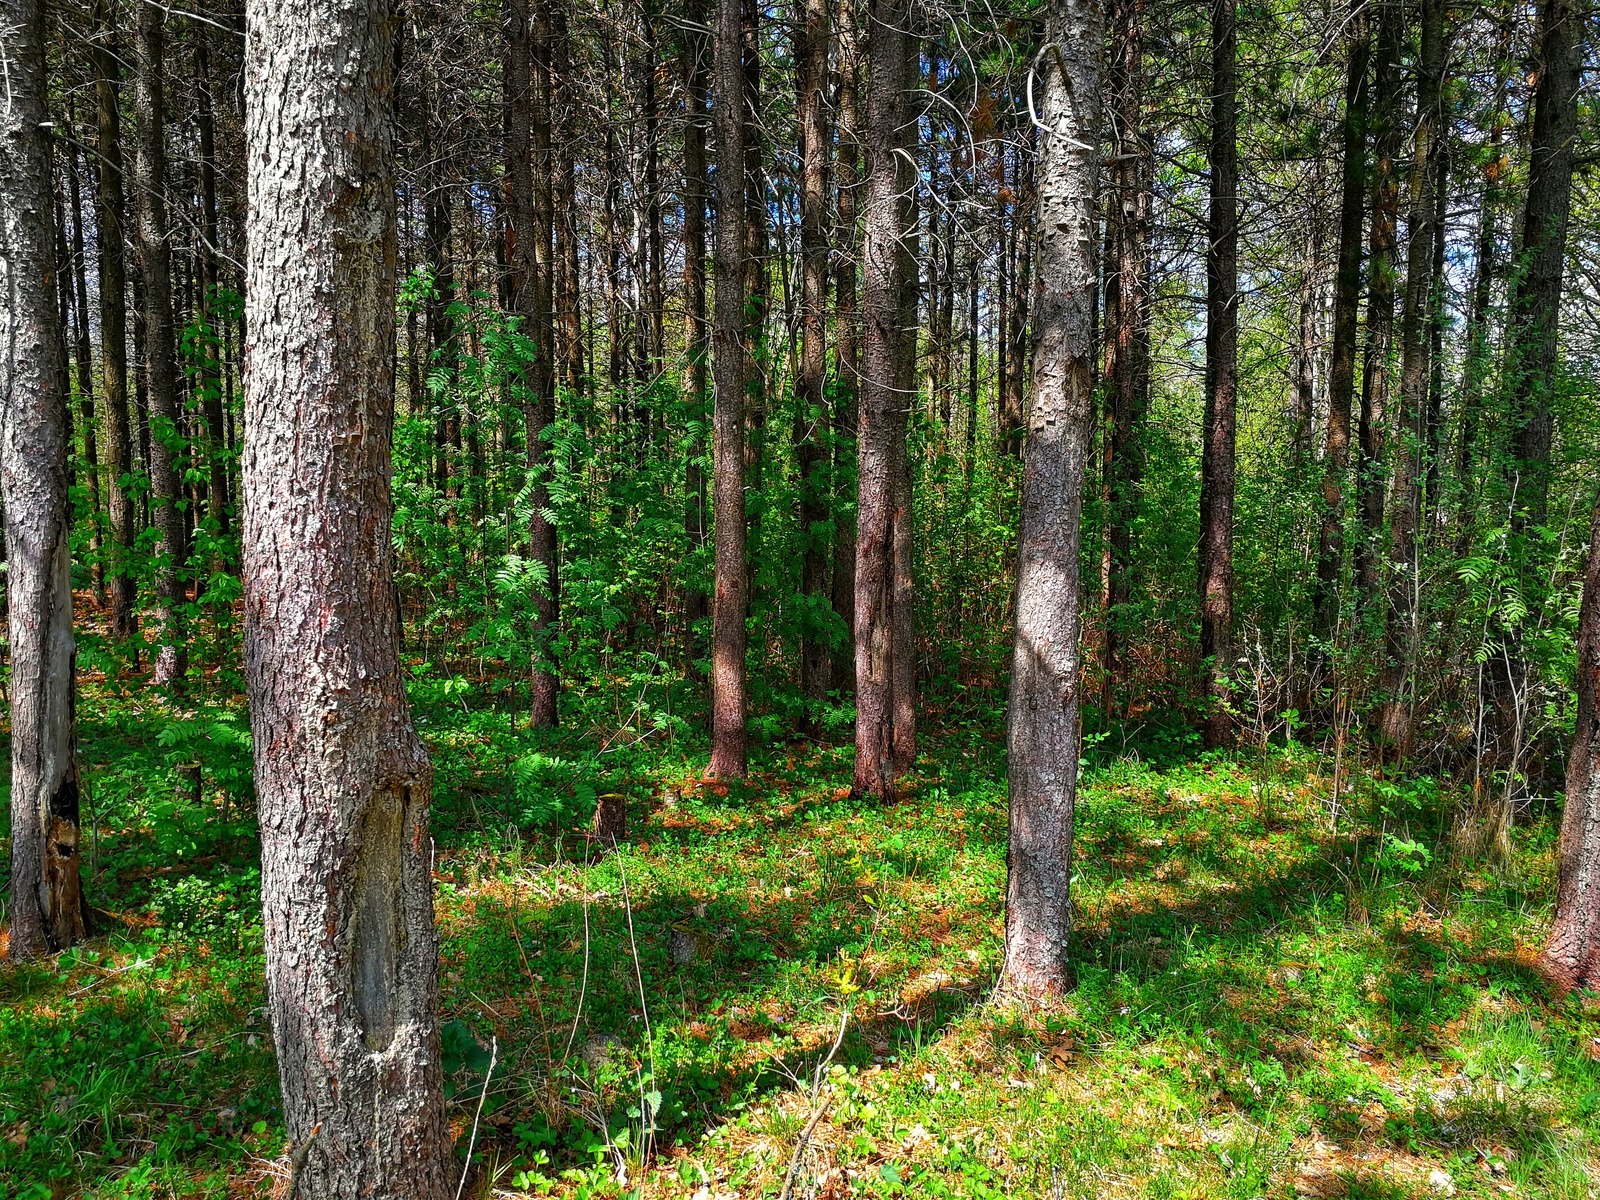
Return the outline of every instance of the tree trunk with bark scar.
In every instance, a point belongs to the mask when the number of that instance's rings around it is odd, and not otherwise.
[[[907,420],[911,397],[901,389],[905,379],[905,282],[917,267],[907,248],[913,178],[910,166],[901,155],[913,42],[906,33],[909,8],[905,0],[873,0],[869,17],[869,67],[866,102],[866,156],[863,261],[863,351],[858,436],[858,520],[855,609],[857,722],[853,793],[890,801],[905,749],[896,747],[896,672],[911,669],[898,655],[897,622],[911,617],[897,613],[897,508],[903,507]]]
[[[86,914],[79,877],[79,793],[75,737],[75,649],[70,581],[69,418],[64,376],[65,348],[57,301],[43,4],[36,0],[7,0],[0,6],[9,98],[0,108],[0,272],[6,296],[0,308],[0,495],[4,507],[10,647],[11,799],[10,957],[19,962],[74,945],[85,934]]]
[[[1362,276],[1362,238],[1364,223],[1365,160],[1369,86],[1370,37],[1364,13],[1358,6],[1350,17],[1350,36],[1343,119],[1343,154],[1338,255],[1334,289],[1333,319],[1328,378],[1328,409],[1322,477],[1322,511],[1318,542],[1317,577],[1313,600],[1313,631],[1320,644],[1315,653],[1323,656],[1338,627],[1340,578],[1344,554],[1344,517],[1355,372],[1358,315]]]
[[[1564,988],[1600,989],[1600,507],[1597,503],[1593,516],[1578,628],[1576,684],[1577,700],[1576,722],[1567,765],[1564,811],[1557,854],[1559,881],[1552,931],[1541,958],[1548,973]]]
[[[746,377],[744,336],[746,274],[744,64],[740,0],[717,0],[714,58],[714,120],[718,161],[715,272],[713,463],[714,580],[711,696],[713,745],[707,774],[718,779],[743,778],[747,771],[746,668],[748,590],[744,485]]]
[[[96,164],[95,187],[103,393],[108,414],[109,580],[113,637],[123,641],[136,633],[136,588],[128,562],[135,535],[135,505],[123,481],[133,471],[131,429],[127,389],[125,229],[125,207],[119,100],[117,92],[118,66],[113,0],[97,0],[95,7],[95,36],[92,54],[95,70],[96,120]]]
[[[440,1069],[429,812],[431,765],[413,726],[400,672],[391,536],[390,387],[396,259],[393,129],[394,20],[384,0],[350,3],[249,0],[246,62],[249,205],[247,297],[251,347],[245,399],[244,498],[245,664],[250,695],[261,836],[267,979],[289,1142],[305,1151],[302,1196],[441,1199],[449,1194]]]
[[[149,3],[138,7],[138,65],[135,94],[138,137],[136,205],[145,320],[143,345],[150,424],[149,466],[151,514],[158,533],[156,545],[157,654],[154,677],[158,685],[179,688],[186,670],[186,650],[180,607],[185,600],[183,576],[186,542],[184,513],[177,507],[181,495],[174,445],[178,437],[178,408],[171,278],[171,257],[165,195],[166,177],[164,93],[164,9]]]
[[[1212,0],[1212,98],[1210,218],[1207,256],[1206,419],[1203,433],[1198,592],[1199,596],[1201,656],[1205,664],[1208,707],[1205,722],[1205,744],[1215,749],[1232,739],[1231,697],[1233,590],[1232,548],[1235,476],[1238,316],[1237,87],[1237,38],[1234,0]]]
[[[822,620],[827,602],[827,453],[825,442],[828,414],[824,385],[828,246],[825,232],[828,180],[828,150],[824,103],[827,80],[829,41],[829,0],[805,0],[804,21],[797,35],[797,109],[800,135],[801,179],[800,195],[802,278],[800,359],[796,376],[796,439],[799,474],[801,535],[803,548],[802,589],[807,605],[801,649],[801,691],[808,708],[802,723],[811,736],[820,735],[822,710],[830,680],[830,658]]]
[[[1034,298],[1034,370],[1029,394],[1019,537],[1015,636],[1008,713],[1009,832],[1005,946],[999,991],[1034,1002],[1059,998],[1072,984],[1067,952],[1072,917],[1070,890],[1074,802],[1079,751],[1080,517],[1092,421],[1095,285],[1095,199],[1100,89],[1099,68],[1104,17],[1098,6],[1051,0],[1044,37],[1055,52],[1041,60],[1042,122],[1035,178],[1038,200],[1037,280]]]

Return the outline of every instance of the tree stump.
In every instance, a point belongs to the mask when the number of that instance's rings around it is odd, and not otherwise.
[[[177,798],[198,805],[203,799],[202,765],[198,763],[181,764],[177,769],[178,779]]]
[[[592,828],[593,836],[604,846],[615,846],[617,842],[626,839],[626,798],[620,794],[610,793],[598,797]]]

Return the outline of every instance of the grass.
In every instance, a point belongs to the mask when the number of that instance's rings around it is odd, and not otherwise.
[[[437,896],[450,1120],[460,1162],[483,1095],[468,1195],[751,1197],[776,1194],[816,1101],[829,1104],[798,1160],[796,1196],[1590,1197],[1600,1119],[1600,1032],[1592,1009],[1548,995],[1531,965],[1553,895],[1554,814],[1536,814],[1501,867],[1459,861],[1448,843],[1452,799],[1426,782],[1359,777],[1339,830],[1328,829],[1329,763],[1296,746],[1234,757],[1192,757],[1182,736],[1099,748],[1086,770],[1077,818],[1075,992],[1060,1012],[1007,1014],[986,1003],[1000,954],[1006,825],[1002,725],[996,713],[927,719],[914,794],[891,808],[850,802],[848,747],[768,743],[748,785],[700,788],[696,739],[672,721],[619,737],[600,728],[535,737],[452,681],[419,677],[412,694],[436,763]],[[42,966],[0,967],[0,1197],[262,1195],[281,1185],[284,1139],[264,996],[247,743],[237,700],[174,713],[144,690],[92,683],[80,708],[86,780],[96,805],[90,893],[102,927],[91,943]],[[605,855],[577,832],[598,794],[629,798],[630,841]],[[177,764],[202,760],[209,783],[203,804],[175,798]]]

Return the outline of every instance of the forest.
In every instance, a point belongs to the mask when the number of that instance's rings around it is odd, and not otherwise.
[[[1587,0],[233,0],[0,0],[0,485],[7,802],[0,817],[0,1200],[120,1197],[305,1200],[842,1200],[846,1197],[1587,1198],[1600,1194],[1600,20]]]

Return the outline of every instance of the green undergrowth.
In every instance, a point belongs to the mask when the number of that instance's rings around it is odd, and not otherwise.
[[[1356,777],[1330,820],[1331,763],[1293,744],[1231,756],[1198,756],[1177,727],[1091,740],[1076,821],[1074,993],[1055,1011],[1003,1011],[988,1002],[1001,951],[1006,823],[1002,717],[983,710],[927,718],[914,787],[893,807],[849,800],[849,745],[763,742],[748,784],[701,788],[704,739],[675,717],[532,735],[461,680],[420,676],[412,694],[436,763],[437,896],[449,1121],[470,1196],[775,1196],[794,1158],[797,1196],[1590,1196],[1600,1118],[1600,1020],[1577,998],[1552,998],[1531,967],[1553,894],[1554,811],[1520,817],[1508,860],[1489,864],[1454,849],[1455,797],[1429,779]],[[0,1197],[266,1195],[281,1177],[285,1147],[263,982],[247,722],[237,700],[177,712],[142,690],[101,683],[85,689],[81,746],[94,827],[85,856],[97,936],[45,965],[0,968]],[[626,798],[630,836],[608,854],[582,832],[599,796]],[[181,769],[198,762],[204,784],[196,803]]]

